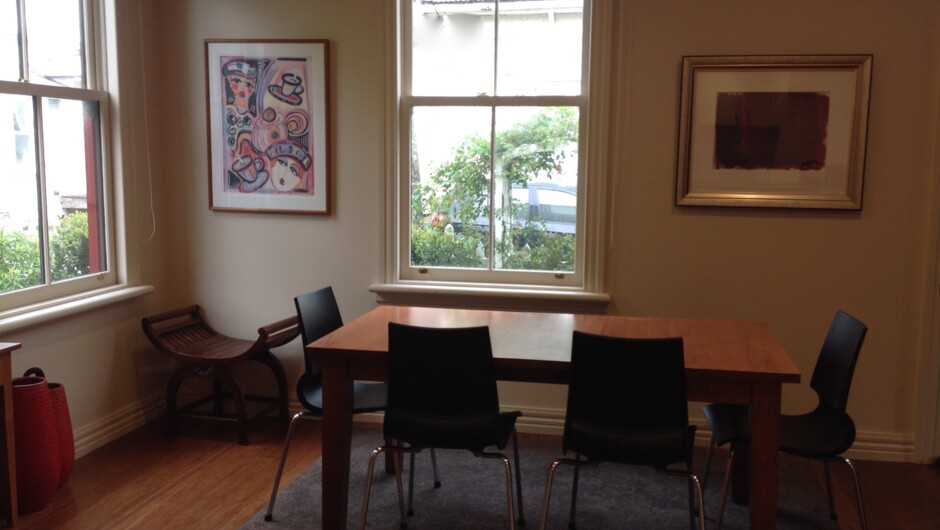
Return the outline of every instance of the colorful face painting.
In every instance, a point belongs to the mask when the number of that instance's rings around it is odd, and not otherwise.
[[[312,164],[310,120],[311,112],[308,99],[307,62],[305,58],[222,56],[220,60],[224,108],[221,109],[225,131],[224,159],[226,179],[224,192],[239,193],[312,195],[314,191]]]

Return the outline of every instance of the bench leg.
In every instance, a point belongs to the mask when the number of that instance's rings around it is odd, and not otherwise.
[[[213,376],[215,381],[227,387],[231,390],[232,396],[235,403],[236,409],[238,429],[238,443],[241,445],[248,445],[247,428],[247,418],[243,394],[241,390],[228,367],[224,366],[216,366],[213,371]]]
[[[288,400],[286,374],[280,361],[269,350],[257,356],[255,360],[265,365],[270,368],[275,378],[278,387],[279,411],[280,418],[283,422],[288,420]]]
[[[176,370],[171,377],[168,386],[166,396],[167,424],[167,432],[169,437],[173,437],[177,434],[176,417],[176,407],[179,388],[182,381],[190,376],[190,367],[183,365]]]

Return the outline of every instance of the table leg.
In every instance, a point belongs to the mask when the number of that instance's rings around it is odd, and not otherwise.
[[[750,443],[748,449],[748,456],[750,471],[750,495],[751,529],[775,529],[778,492],[779,486],[778,475],[780,426],[781,386],[779,382],[762,382],[753,384],[752,390],[750,414]]]
[[[13,416],[12,393],[12,378],[10,352],[19,347],[18,343],[14,348],[0,349],[0,383],[3,387],[0,391],[0,413],[2,417],[0,421],[0,493],[0,510],[6,518],[5,527],[14,527],[17,523],[18,515]]]
[[[322,355],[321,362],[323,381],[324,401],[322,424],[322,520],[324,530],[337,530],[346,528],[349,484],[350,447],[351,441],[353,384],[348,375],[347,361],[341,356]]]

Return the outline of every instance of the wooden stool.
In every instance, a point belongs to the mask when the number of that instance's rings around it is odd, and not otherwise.
[[[224,422],[238,422],[238,443],[248,445],[246,422],[279,408],[280,418],[286,421],[288,417],[286,376],[282,365],[270,350],[293,340],[300,332],[296,315],[258,329],[258,338],[254,341],[237,339],[220,334],[209,326],[202,316],[198,304],[143,318],[142,327],[145,334],[158,350],[182,363],[169,380],[166,397],[169,435],[176,434],[176,420],[180,417],[191,417]],[[277,396],[244,395],[231,372],[231,365],[249,361],[256,361],[266,366],[273,372],[278,388]],[[213,378],[213,392],[182,407],[177,407],[177,395],[181,382],[190,377]],[[269,404],[250,415],[246,412],[245,401],[261,402]],[[235,415],[224,414],[223,399],[233,399],[236,409]],[[195,410],[198,406],[213,401],[213,409],[210,413]]]

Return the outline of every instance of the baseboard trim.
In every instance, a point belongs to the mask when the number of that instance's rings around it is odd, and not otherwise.
[[[164,415],[165,411],[165,398],[162,392],[158,392],[74,431],[76,454],[78,458]],[[914,462],[914,445],[913,436],[879,432],[862,431],[857,434],[855,445],[844,455],[851,459],[896,462]],[[528,407],[508,407],[524,413],[517,421],[517,429],[522,433],[562,436],[564,426],[564,410],[550,408]],[[711,434],[706,421],[693,419],[692,423],[697,426],[696,446],[708,446]],[[381,413],[356,414],[356,422],[381,423],[384,417]],[[303,410],[298,400],[292,399],[288,406],[291,411]]]
[[[165,414],[165,398],[163,392],[157,392],[135,403],[124,407],[102,418],[80,428],[74,430],[75,450],[75,457],[79,458],[136,429],[141,427]]]

